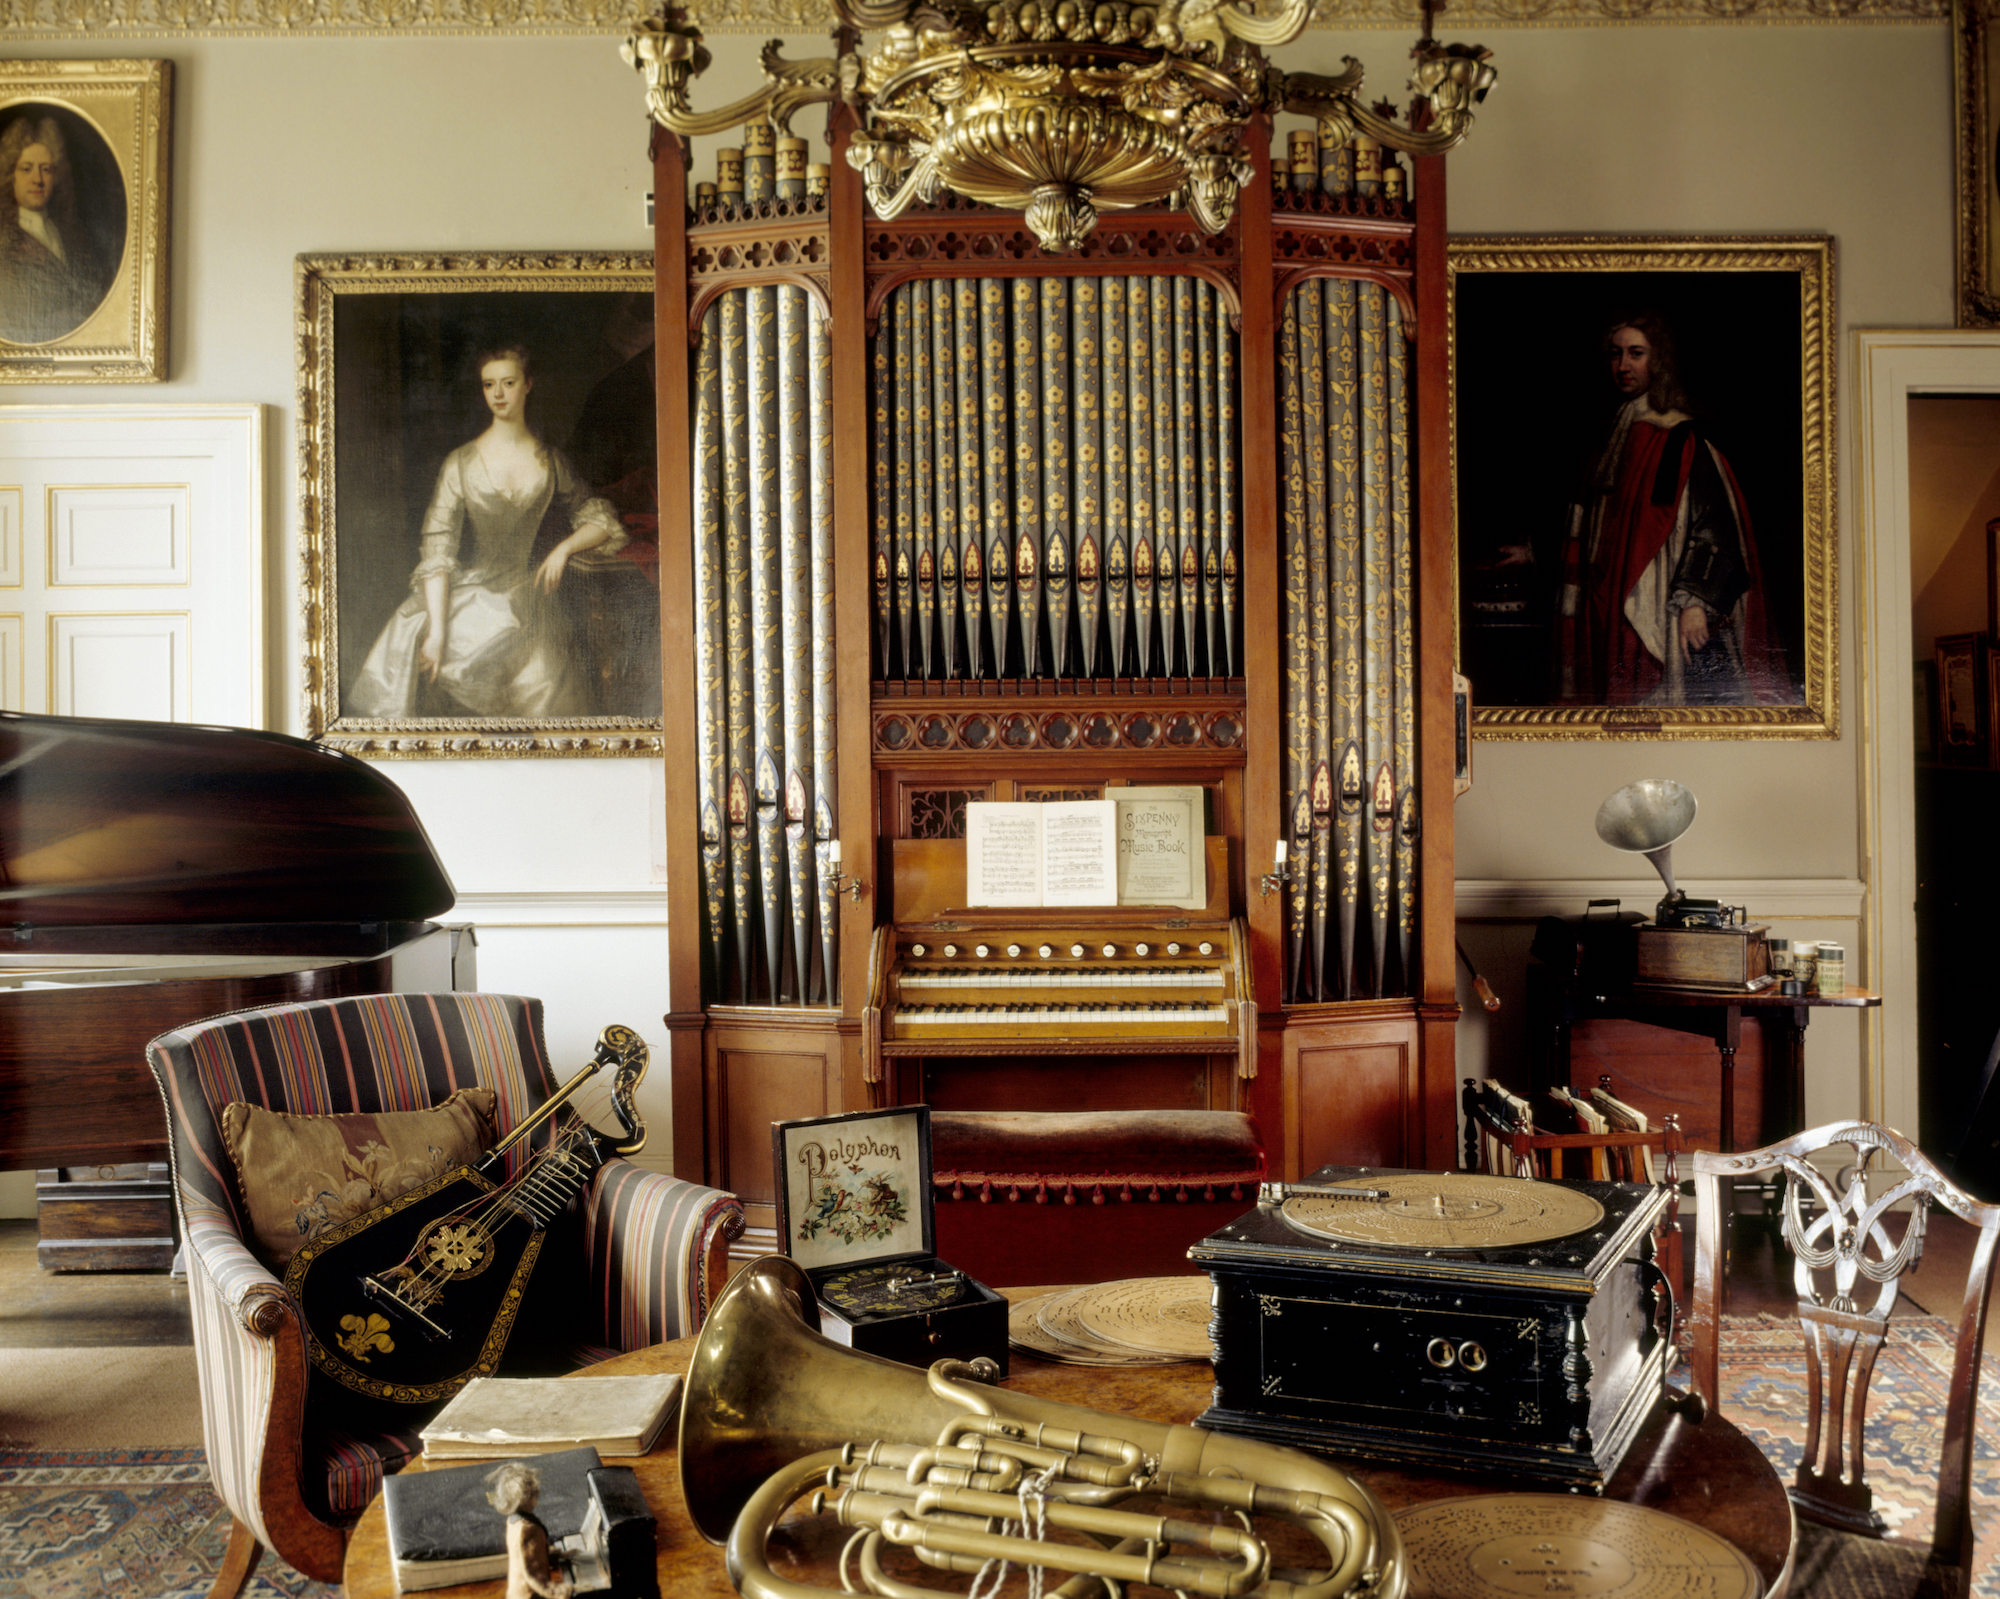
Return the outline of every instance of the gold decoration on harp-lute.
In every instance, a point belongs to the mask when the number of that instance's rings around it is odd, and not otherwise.
[[[1346,139],[1359,135],[1410,153],[1441,153],[1462,140],[1495,74],[1483,47],[1438,44],[1430,37],[1428,5],[1409,84],[1418,98],[1409,124],[1361,105],[1362,68],[1351,56],[1339,75],[1285,74],[1271,66],[1263,51],[1295,40],[1310,20],[1311,0],[1157,0],[833,0],[846,41],[865,31],[882,30],[867,54],[856,45],[820,61],[786,62],[776,40],[763,50],[764,88],[724,108],[697,113],[688,100],[689,85],[710,62],[699,30],[676,5],[630,34],[622,54],[646,80],[649,111],[662,126],[687,138],[714,134],[753,118],[767,118],[788,133],[792,116],[804,106],[840,102],[853,107],[861,125],[846,150],[874,213],[886,222],[947,192],[1020,213],[1047,251],[1078,250],[1102,212],[1165,204],[1185,212],[1207,233],[1225,230],[1253,170],[1243,139],[1247,122],[1259,114],[1290,110],[1318,117]]]

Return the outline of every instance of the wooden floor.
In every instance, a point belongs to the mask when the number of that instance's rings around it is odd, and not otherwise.
[[[186,1286],[162,1273],[58,1273],[45,1271],[36,1263],[36,1225],[30,1220],[0,1220],[0,1348],[151,1347],[192,1344]]]

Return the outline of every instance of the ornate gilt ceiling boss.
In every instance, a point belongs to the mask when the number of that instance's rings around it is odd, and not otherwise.
[[[1046,251],[1078,250],[1101,212],[1166,203],[1186,210],[1206,233],[1227,228],[1252,167],[1243,144],[1246,124],[1258,114],[1297,111],[1412,154],[1439,154],[1462,141],[1495,74],[1484,47],[1437,44],[1426,31],[1414,50],[1412,123],[1359,103],[1363,70],[1351,56],[1338,76],[1282,73],[1262,53],[1297,38],[1309,19],[1312,0],[1272,0],[1263,8],[1213,0],[832,0],[845,34],[880,30],[875,47],[808,62],[785,62],[775,40],[762,51],[765,88],[727,107],[703,113],[690,108],[688,86],[710,62],[699,30],[678,6],[642,25],[624,44],[624,58],[646,78],[649,111],[662,126],[682,136],[711,135],[763,116],[785,130],[801,106],[839,101],[854,107],[861,129],[847,149],[874,214],[885,221],[948,190],[975,201],[1021,212]]]

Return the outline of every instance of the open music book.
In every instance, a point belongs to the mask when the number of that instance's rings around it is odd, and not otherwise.
[[[1114,789],[1104,800],[1040,802],[971,802],[966,807],[967,905],[998,907],[1141,905],[1173,905],[1199,910],[1206,905],[1205,859],[1201,849],[1201,789],[1189,788]]]
[[[495,1458],[586,1445],[607,1457],[642,1455],[648,1451],[676,1409],[682,1382],[677,1374],[544,1378],[474,1378],[420,1432],[426,1455],[432,1458]]]

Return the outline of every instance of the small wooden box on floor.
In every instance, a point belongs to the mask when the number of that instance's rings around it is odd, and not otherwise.
[[[47,1269],[66,1271],[169,1270],[177,1245],[167,1162],[137,1163],[43,1169],[37,1171],[38,1264]]]
[[[1569,1182],[1327,1166],[1312,1174],[1309,1185],[1386,1185],[1387,1199],[1342,1202],[1338,1212],[1375,1241],[1338,1240],[1300,1230],[1276,1203],[1264,1203],[1195,1246],[1190,1256],[1214,1278],[1215,1398],[1198,1424],[1328,1454],[1428,1467],[1507,1471],[1523,1482],[1599,1493],[1663,1393],[1667,1342],[1657,1328],[1652,1234],[1668,1196],[1650,1185]],[[1442,1247],[1429,1233],[1505,1240],[1508,1211],[1582,1217],[1578,1231],[1488,1247]]]

